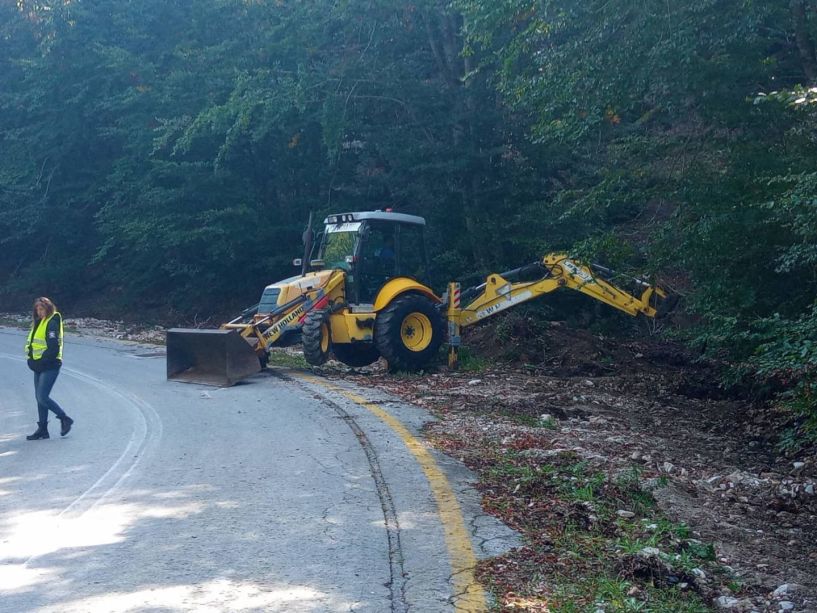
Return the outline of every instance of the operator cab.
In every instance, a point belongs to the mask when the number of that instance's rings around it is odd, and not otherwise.
[[[422,217],[386,211],[375,211],[330,215],[324,221],[325,228],[320,244],[317,261],[311,262],[316,267],[345,270],[347,274],[347,298],[351,304],[372,304],[383,285],[394,277],[408,277],[424,282],[428,270],[423,233],[425,221]]]

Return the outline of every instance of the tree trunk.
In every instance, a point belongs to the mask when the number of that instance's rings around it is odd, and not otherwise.
[[[486,264],[485,246],[481,240],[477,220],[480,205],[478,190],[480,180],[476,163],[478,148],[473,123],[476,106],[468,82],[463,80],[470,67],[470,60],[460,56],[462,46],[460,38],[461,22],[459,16],[451,14],[440,8],[437,13],[429,12],[423,14],[430,48],[433,53],[443,80],[449,91],[453,110],[451,126],[451,140],[455,151],[466,151],[470,161],[467,172],[457,180],[458,191],[461,195],[464,215],[464,221],[473,260],[479,269],[484,269]]]
[[[807,6],[808,0],[791,0],[790,6],[794,22],[796,43],[799,51],[804,72],[809,82],[813,83],[817,82],[817,55],[815,52],[815,44],[808,27]]]

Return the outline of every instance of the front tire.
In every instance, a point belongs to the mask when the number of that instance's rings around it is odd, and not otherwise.
[[[318,310],[316,311],[310,311],[306,316],[302,328],[302,340],[304,356],[307,362],[313,366],[319,366],[324,364],[328,360],[331,347],[331,337],[328,311],[324,310]]]
[[[376,319],[374,333],[375,345],[382,356],[387,360],[390,370],[419,370],[431,362],[436,356],[444,338],[445,326],[443,318],[430,299],[418,294],[408,294],[397,298],[378,314]]]

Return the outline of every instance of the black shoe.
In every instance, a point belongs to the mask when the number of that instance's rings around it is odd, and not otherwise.
[[[60,430],[61,437],[67,435],[70,431],[75,420],[66,415],[63,417],[59,418],[61,423],[61,432]]]
[[[32,434],[26,437],[27,440],[32,440],[49,439],[50,437],[47,428],[47,422],[38,422],[38,429]]]

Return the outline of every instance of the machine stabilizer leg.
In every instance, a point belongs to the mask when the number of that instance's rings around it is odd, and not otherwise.
[[[448,359],[448,365],[450,369],[455,370],[458,368],[459,358],[459,348],[461,344],[461,327],[459,323],[460,317],[461,288],[459,283],[451,282],[448,286],[448,309],[447,313],[448,323],[448,342],[449,346]]]

